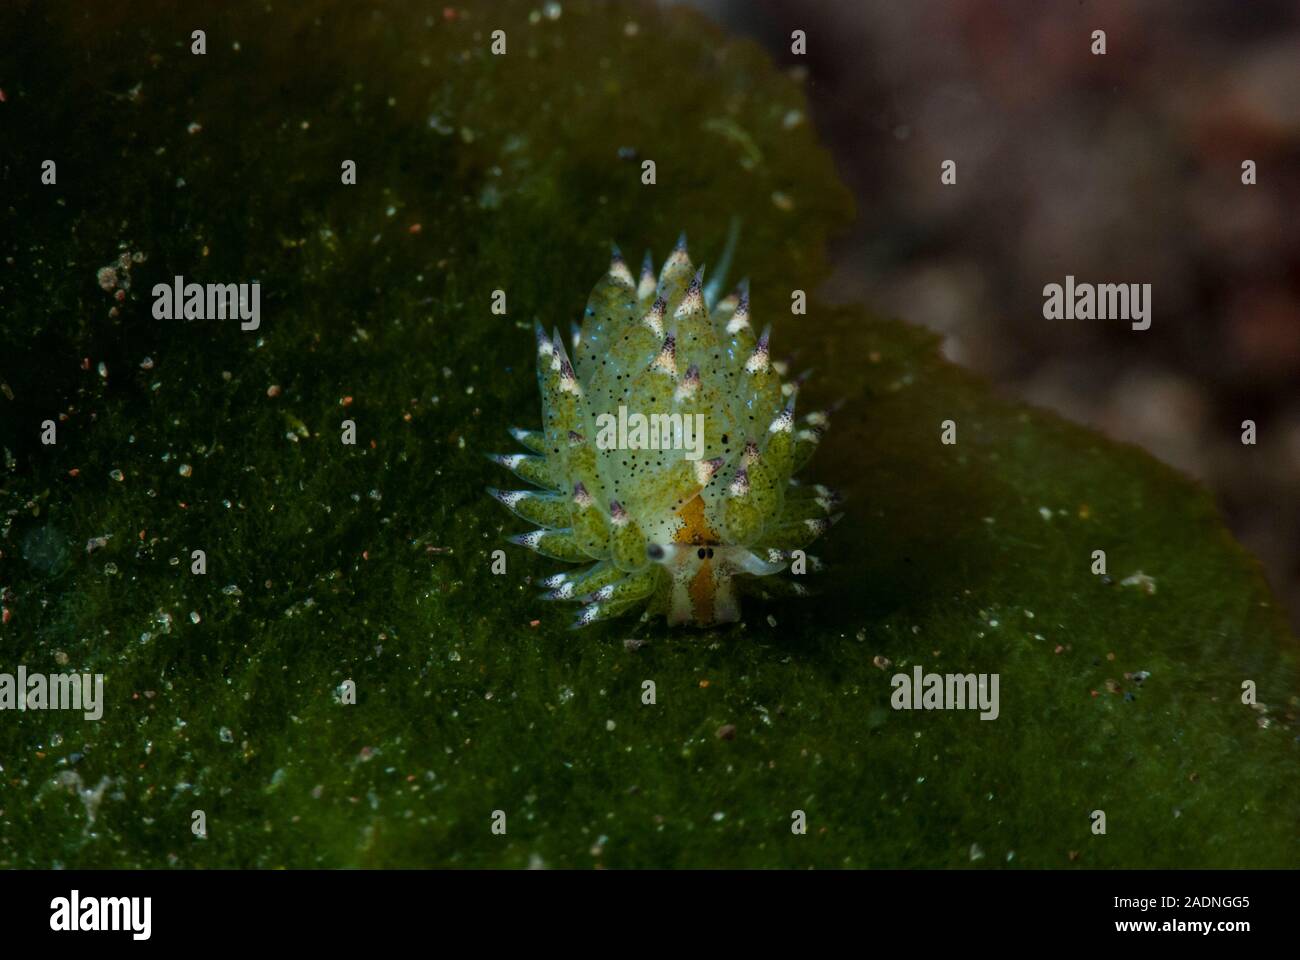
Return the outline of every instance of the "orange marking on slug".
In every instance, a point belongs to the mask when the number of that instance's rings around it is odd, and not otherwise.
[[[715,583],[712,572],[711,560],[705,559],[700,562],[699,568],[691,580],[688,588],[692,601],[696,622],[703,624],[711,624],[714,619],[714,607]]]
[[[719,536],[710,525],[705,515],[703,499],[698,494],[676,512],[682,523],[673,536],[674,543],[698,545],[719,543]],[[691,599],[695,623],[711,623],[714,619],[716,584],[713,576],[711,560],[701,558],[697,571],[692,577],[687,588]]]
[[[675,533],[673,539],[675,543],[688,543],[693,544],[718,543],[720,538],[710,525],[705,515],[703,499],[698,494],[676,512],[681,521],[681,525]]]

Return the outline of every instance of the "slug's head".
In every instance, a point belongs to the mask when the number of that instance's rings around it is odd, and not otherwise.
[[[718,543],[656,543],[648,545],[647,554],[651,562],[659,565],[664,569],[669,587],[667,594],[665,614],[669,625],[692,624],[702,626],[737,621],[740,614],[735,578],[743,575],[768,576],[782,571],[787,564],[765,562],[745,547]]]

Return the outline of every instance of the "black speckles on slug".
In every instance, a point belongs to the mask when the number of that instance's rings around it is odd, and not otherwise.
[[[756,336],[750,321],[747,283],[719,301],[721,275],[707,285],[691,263],[683,235],[656,278],[648,252],[637,279],[615,248],[609,269],[591,292],[581,325],[573,328],[568,348],[557,330],[549,335],[536,324],[538,378],[542,399],[542,429],[511,429],[511,434],[529,452],[491,457],[536,489],[488,492],[538,529],[511,539],[549,557],[583,566],[545,580],[546,598],[583,603],[575,627],[645,608],[675,624],[710,625],[739,619],[739,594],[766,577],[760,593],[804,594],[799,582],[775,577],[835,520],[839,498],[825,487],[799,485],[791,478],[810,459],[830,421],[821,410],[796,420],[795,403],[803,379],[785,380],[786,370],[770,358],[768,329]]]

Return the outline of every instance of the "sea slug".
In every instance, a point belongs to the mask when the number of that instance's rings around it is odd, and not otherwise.
[[[573,326],[568,349],[558,330],[549,335],[535,322],[538,377],[542,400],[542,428],[510,430],[527,453],[491,456],[535,488],[487,492],[537,529],[510,539],[545,556],[582,566],[543,580],[547,598],[583,603],[575,628],[642,609],[646,615],[664,615],[669,624],[711,625],[740,619],[740,593],[805,595],[798,576],[821,565],[803,549],[837,520],[838,495],[824,486],[799,484],[793,477],[811,457],[830,421],[826,410],[795,418],[796,399],[806,376],[786,380],[787,365],[771,359],[768,328],[756,336],[750,321],[747,282],[718,302],[726,267],[707,286],[690,261],[684,234],[656,277],[649,252],[636,279],[615,247],[609,269],[591,291],[582,324]]]

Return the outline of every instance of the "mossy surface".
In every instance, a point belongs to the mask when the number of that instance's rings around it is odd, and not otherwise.
[[[1253,560],[1230,539],[1206,494],[1146,455],[1012,402],[938,358],[933,336],[849,306],[789,315],[791,289],[814,290],[826,272],[825,241],[852,216],[851,201],[809,124],[801,90],[750,43],[731,41],[688,12],[565,3],[558,18],[518,3],[446,14],[440,4],[258,4],[9,5],[0,52],[0,217],[0,441],[4,444],[0,670],[103,672],[107,704],[100,722],[67,713],[0,713],[0,866],[1121,866],[1298,866],[1297,650]],[[845,491],[847,516],[826,538],[816,600],[747,607],[743,625],[702,633],[628,621],[569,631],[574,609],[541,602],[535,581],[561,566],[503,542],[525,528],[482,493],[504,478],[482,455],[511,448],[506,427],[538,425],[531,322],[568,326],[605,266],[609,240],[661,252],[686,228],[696,260],[710,261],[736,213],[745,221],[736,266],[752,278],[754,322],[775,321],[774,348],[818,369],[804,396],[844,404],[806,476]],[[194,282],[261,282],[262,328],[244,333],[236,321],[156,321],[150,288],[179,274]],[[999,673],[1001,713],[892,711],[890,676],[919,664],[928,671]],[[123,254],[141,253],[121,302],[96,277]],[[1107,552],[1111,583],[1090,571],[1096,549]],[[1257,683],[1261,710],[1241,704],[1242,681]],[[507,55],[489,55],[492,29],[506,30]],[[43,420],[58,419],[58,444],[40,444]],[[494,289],[508,292],[507,317],[489,312]],[[188,52],[195,28],[207,30],[207,55]],[[40,184],[42,160],[57,161],[57,185]],[[492,550],[507,550],[508,574],[491,574]],[[192,550],[206,550],[207,575],[190,574]],[[191,835],[192,811],[205,811],[209,836]],[[346,679],[357,683],[357,705],[336,702]],[[343,419],[356,421],[357,446],[339,442]],[[340,184],[342,161],[357,162],[357,185]],[[791,834],[793,810],[807,812],[808,835]],[[1091,811],[1106,811],[1107,835],[1092,835]],[[956,422],[957,444],[940,444],[942,421]],[[507,812],[507,834],[490,832],[493,810]],[[657,184],[640,183],[644,159],[656,161]],[[655,681],[657,704],[642,704],[643,681]]]

